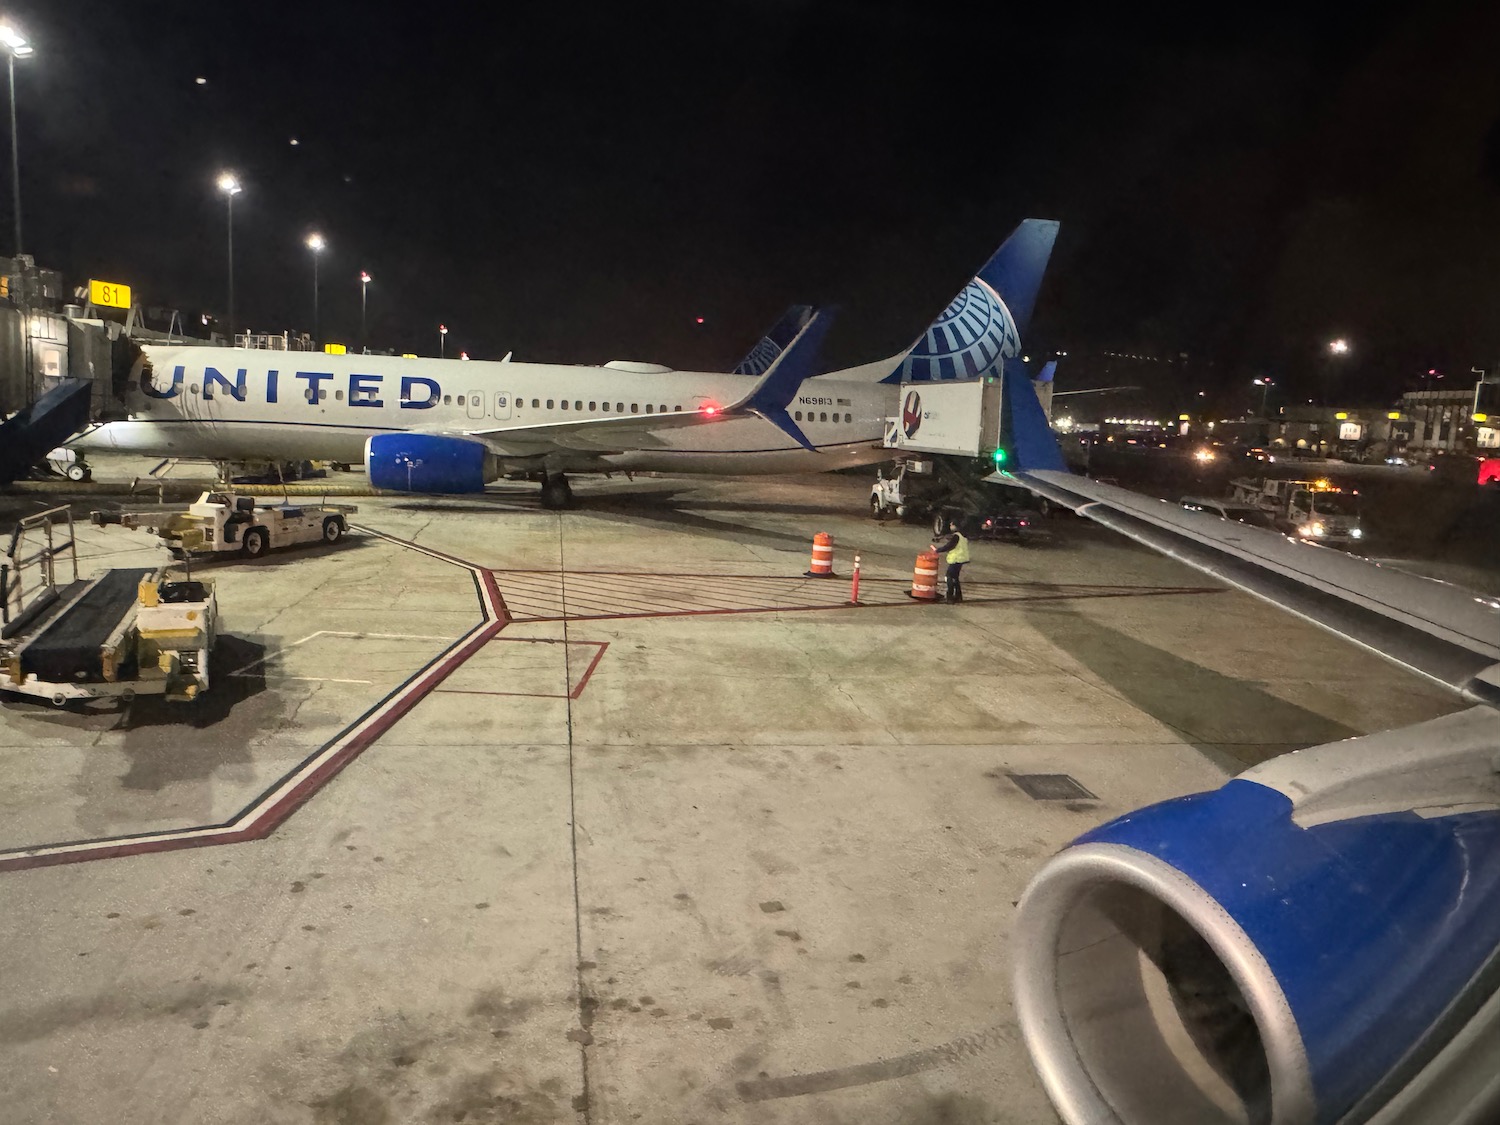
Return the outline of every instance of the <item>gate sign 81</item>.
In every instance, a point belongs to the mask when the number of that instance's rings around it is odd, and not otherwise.
[[[127,285],[91,279],[89,283],[90,303],[97,306],[127,309],[131,308],[131,288]]]

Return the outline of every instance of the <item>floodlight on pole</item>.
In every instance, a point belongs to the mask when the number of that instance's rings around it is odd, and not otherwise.
[[[1274,385],[1274,380],[1269,377],[1262,377],[1253,380],[1253,384],[1262,388],[1261,414],[1264,418],[1267,413],[1267,399],[1270,387]]]
[[[367,347],[366,334],[366,314],[367,292],[368,285],[372,279],[368,271],[361,271],[359,277],[361,285],[361,307],[360,340],[361,347]]]
[[[320,340],[319,305],[319,274],[318,267],[320,254],[326,247],[326,242],[320,233],[314,232],[307,236],[305,244],[312,253],[313,263],[313,341],[315,348]]]
[[[1328,346],[1330,353],[1334,355],[1342,355],[1347,354],[1350,350],[1350,346],[1345,338],[1337,338],[1330,342]]]
[[[26,39],[10,23],[2,23],[0,27],[0,45],[6,50],[11,144],[12,195],[14,224],[14,253],[18,258],[22,252],[22,217],[19,178],[18,143],[14,73],[14,59],[30,57],[35,51]]]
[[[230,345],[234,346],[235,338],[234,293],[233,239],[233,198],[243,190],[237,178],[232,172],[226,170],[220,173],[216,182],[218,190],[226,195],[227,207],[227,274],[228,322]]]

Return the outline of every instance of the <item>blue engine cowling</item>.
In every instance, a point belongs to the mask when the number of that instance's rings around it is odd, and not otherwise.
[[[1492,994],[1500,936],[1500,812],[1493,807],[1493,756],[1500,720],[1489,712],[1487,745],[1476,753],[1472,772],[1448,770],[1460,798],[1411,791],[1459,759],[1450,751],[1436,766],[1413,747],[1409,764],[1391,766],[1392,734],[1338,744],[1270,764],[1212,791],[1149,807],[1088,832],[1042,868],[1020,904],[1016,938],[1018,1016],[1039,1072],[1062,1116],[1070,1123],[1362,1122],[1423,1070],[1472,1011]],[[1337,781],[1349,794],[1342,809],[1304,800],[1294,779],[1300,768],[1329,777],[1330,752],[1354,764]],[[1357,788],[1364,741],[1387,769]],[[1460,725],[1468,714],[1423,726]]]
[[[367,439],[365,455],[366,470],[371,484],[376,488],[400,492],[453,494],[482,491],[486,483],[496,477],[494,458],[484,444],[464,438],[424,433],[395,433],[375,435]]]

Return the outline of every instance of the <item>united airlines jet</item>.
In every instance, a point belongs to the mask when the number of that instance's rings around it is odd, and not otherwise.
[[[426,493],[472,493],[504,475],[539,479],[545,507],[566,507],[571,497],[567,474],[639,470],[718,474],[818,472],[890,459],[882,443],[884,418],[897,413],[900,382],[984,378],[1016,359],[1058,229],[1056,221],[1028,219],[1022,223],[917,342],[896,357],[816,375],[817,352],[829,324],[825,314],[788,315],[777,327],[795,333],[785,345],[772,334],[732,373],[681,372],[657,365],[615,361],[598,367],[279,352],[248,349],[143,345],[124,387],[124,419],[98,425],[69,444],[78,447],[222,462],[250,460],[329,460],[365,464],[371,483],[381,489]]]

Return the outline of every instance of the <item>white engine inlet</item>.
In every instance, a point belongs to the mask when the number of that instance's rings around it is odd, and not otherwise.
[[[1270,967],[1233,918],[1197,884],[1160,859],[1118,844],[1086,844],[1063,851],[1037,874],[1020,903],[1017,924],[1016,1009],[1032,1059],[1060,1115],[1071,1125],[1305,1125],[1314,1121],[1316,1108],[1307,1058],[1293,1015]]]

